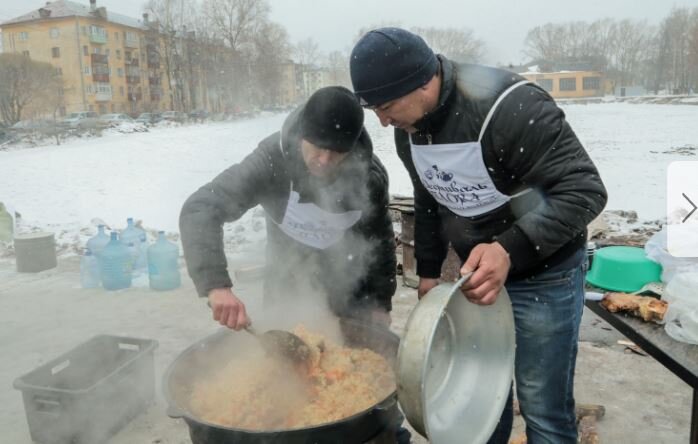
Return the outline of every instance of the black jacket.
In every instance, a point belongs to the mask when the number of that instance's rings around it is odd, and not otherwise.
[[[498,106],[482,138],[483,159],[496,188],[509,197],[528,188],[533,190],[488,213],[474,217],[461,217],[436,202],[420,181],[412,160],[408,134],[399,128],[394,131],[398,154],[408,170],[414,186],[415,200],[415,243],[418,275],[422,277],[438,277],[450,241],[461,259],[465,260],[475,245],[496,240],[509,252],[512,265],[510,278],[528,277],[545,268],[560,263],[586,243],[586,225],[599,214],[606,204],[607,193],[595,166],[566,120],[564,113],[547,93],[536,85],[528,84],[514,89]],[[457,64],[440,55],[442,84],[437,108],[415,124],[417,131],[412,137],[414,144],[439,144],[477,141],[483,122],[499,95],[512,85],[526,79],[508,71],[472,64]]]
[[[300,153],[299,108],[287,118],[281,131],[269,136],[239,164],[233,165],[197,191],[185,203],[180,214],[180,228],[187,267],[200,296],[206,296],[211,289],[232,286],[224,253],[222,224],[236,220],[255,205],[261,205],[265,211],[267,236],[267,269],[265,281],[265,297],[280,298],[292,297],[299,283],[326,292],[331,306],[337,314],[350,315],[349,311],[379,307],[389,311],[396,286],[395,276],[396,266],[394,233],[388,211],[388,173],[374,154],[371,141],[364,129],[357,145],[342,163],[335,180],[323,181],[310,176]],[[277,225],[283,220],[292,183],[294,191],[300,193],[300,203],[312,202],[329,212],[362,211],[361,219],[346,232],[342,240],[322,251],[298,242],[286,235]]]

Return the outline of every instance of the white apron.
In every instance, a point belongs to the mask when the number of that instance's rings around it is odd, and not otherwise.
[[[472,217],[487,213],[507,203],[511,199],[497,190],[487,170],[482,154],[481,140],[495,111],[503,99],[516,88],[531,82],[526,80],[516,83],[502,93],[491,108],[483,124],[477,141],[460,143],[444,144],[414,145],[410,136],[411,153],[414,164],[421,181],[437,202],[443,205],[456,214],[465,217]]]
[[[277,225],[285,234],[304,245],[323,250],[335,244],[344,236],[345,232],[359,221],[362,214],[362,210],[354,210],[342,213],[329,213],[313,203],[299,203],[300,194],[293,190],[293,183],[291,183],[291,189],[286,211],[281,223]]]

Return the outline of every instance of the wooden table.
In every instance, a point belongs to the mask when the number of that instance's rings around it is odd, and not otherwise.
[[[667,335],[663,325],[643,321],[637,318],[607,311],[597,301],[586,301],[585,305],[593,312],[631,340],[665,367],[693,388],[693,396],[691,420],[690,444],[698,444],[698,346],[676,341]]]

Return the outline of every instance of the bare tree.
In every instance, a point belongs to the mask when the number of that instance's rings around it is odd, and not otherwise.
[[[0,117],[5,125],[11,125],[21,120],[26,110],[31,109],[37,114],[53,114],[61,102],[62,81],[56,74],[55,69],[48,63],[34,61],[23,55],[12,53],[0,54]]]
[[[303,66],[309,66],[317,64],[319,62],[321,55],[317,42],[311,38],[307,38],[297,43],[293,48],[293,53],[298,63]]]
[[[263,0],[204,0],[203,10],[216,32],[234,52],[241,52],[243,46],[250,43],[253,33],[258,30],[261,23],[267,22],[270,9],[269,4]]]
[[[640,71],[641,65],[647,54],[647,50],[651,36],[647,22],[636,22],[626,19],[617,24],[617,29],[618,35],[623,37],[616,40],[613,52],[613,65],[618,75],[614,80],[622,86],[627,86],[633,84],[640,76]]]
[[[525,39],[525,48],[524,53],[534,60],[560,60],[566,57],[567,35],[564,26],[548,23],[547,24],[536,27],[529,31]]]
[[[335,85],[345,86],[351,89],[352,87],[349,70],[349,55],[340,51],[332,51],[327,56],[324,64],[329,70],[331,78],[331,82]]]
[[[660,35],[661,43],[659,57],[657,62],[665,80],[667,88],[674,93],[679,93],[688,92],[689,88],[689,79],[691,79],[689,58],[690,26],[690,11],[686,8],[678,8],[672,10],[668,17],[665,18],[661,25]]]
[[[281,80],[282,73],[281,67],[290,51],[290,45],[287,32],[281,25],[271,22],[266,22],[261,25],[253,37],[254,53],[253,58],[254,78],[254,90],[256,94],[256,102],[263,106],[275,105],[279,103]]]
[[[163,40],[163,45],[154,45],[153,51],[163,51],[157,55],[164,61],[167,79],[173,97],[169,105],[171,109],[185,110],[187,106],[185,99],[185,88],[187,84],[185,65],[185,49],[183,41],[186,35],[185,31],[188,25],[191,26],[190,18],[196,16],[194,0],[149,0],[144,9],[155,19],[152,25],[153,40]]]
[[[688,50],[689,52],[689,63],[690,67],[689,72],[691,76],[690,81],[690,87],[694,93],[698,88],[698,7],[693,9],[690,17]]]
[[[203,0],[203,13],[207,18],[215,34],[228,47],[230,52],[223,57],[226,64],[220,68],[228,78],[227,93],[230,97],[230,106],[237,108],[252,101],[251,93],[252,71],[253,36],[267,23],[270,9],[269,4],[264,0]]]
[[[481,60],[484,50],[484,43],[482,40],[475,38],[472,30],[465,28],[432,28],[412,28],[411,31],[421,36],[430,46],[435,52],[440,53],[457,62],[477,62]]]

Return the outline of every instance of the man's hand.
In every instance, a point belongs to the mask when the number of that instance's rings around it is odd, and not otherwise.
[[[462,275],[470,272],[474,272],[470,279],[463,285],[461,289],[466,298],[472,302],[481,305],[490,305],[495,302],[499,292],[506,280],[511,264],[508,252],[497,241],[489,244],[479,244],[472,250],[461,270]]]
[[[419,300],[430,290],[439,284],[439,280],[435,278],[421,278],[420,276],[417,295]]]
[[[245,304],[237,297],[236,297],[230,288],[218,288],[210,291],[208,295],[209,304],[212,310],[214,320],[218,321],[221,325],[226,326],[234,330],[239,331],[251,323],[246,313]]]

